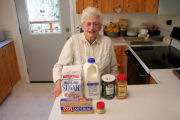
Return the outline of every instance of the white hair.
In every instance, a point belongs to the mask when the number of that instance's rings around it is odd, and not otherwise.
[[[102,14],[97,8],[93,7],[88,7],[84,9],[82,13],[81,19],[81,23],[84,23],[87,18],[91,16],[95,16],[99,17],[100,22],[102,25],[102,21],[103,19]]]

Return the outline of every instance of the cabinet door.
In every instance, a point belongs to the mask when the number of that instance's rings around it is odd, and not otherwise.
[[[158,13],[158,6],[159,0],[145,0],[145,12],[156,14]]]
[[[122,9],[123,9],[123,0],[101,0],[101,9],[102,13],[114,13],[116,8],[119,7]]]
[[[12,42],[10,43],[4,47],[6,47],[7,60],[9,67],[8,65],[9,69],[8,70],[10,75],[12,87],[13,86],[20,80],[20,74],[19,70],[18,65],[16,54],[14,46],[14,42]]]
[[[0,95],[1,99],[0,102],[2,102],[2,100],[6,98],[6,97],[10,92],[12,89],[11,83],[10,79],[7,64],[8,66],[7,61],[6,52],[5,54],[3,48],[0,48],[0,75],[1,73],[0,78]]]
[[[102,13],[112,13],[116,11],[114,10],[118,7],[124,8],[123,7],[123,0],[76,0],[76,12],[77,14],[82,13],[83,9],[84,9],[89,6],[93,7],[97,7],[100,11],[101,10]]]
[[[117,61],[119,69],[119,73],[125,73],[126,75],[127,71],[127,56],[125,54],[126,46],[114,46],[114,49]]]
[[[76,0],[76,13],[79,14],[77,13],[82,13],[83,9],[87,8],[88,7],[97,7],[100,11],[101,9],[101,0]]]
[[[151,76],[150,79],[149,84],[157,84],[157,83]]]
[[[144,12],[144,0],[124,0],[124,10],[122,11],[127,12]]]
[[[82,12],[84,8],[84,0],[76,0],[76,13],[78,14],[82,13]]]

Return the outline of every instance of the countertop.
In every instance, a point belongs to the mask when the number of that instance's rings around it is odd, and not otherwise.
[[[50,114],[49,116],[49,120],[68,120],[72,119],[77,120],[91,120],[95,119],[102,120],[121,120],[119,119],[126,120],[180,120],[180,93],[179,95],[180,87],[180,80],[174,75],[170,69],[167,69],[163,70],[154,70],[150,73],[156,81],[159,81],[159,84],[139,85],[128,85],[127,92],[128,90],[128,95],[126,99],[124,99],[120,100],[115,97],[114,99],[108,100],[104,99],[96,100],[93,101],[94,114],[80,114],[62,115],[60,111],[60,97],[56,98]],[[106,112],[103,114],[97,114],[96,111],[96,102],[101,100],[105,102],[105,106]]]
[[[134,85],[128,85],[128,94],[127,99],[124,99],[120,100],[115,97],[114,99],[108,100],[102,98],[99,100],[94,100],[93,103],[94,113],[92,114],[78,114],[66,115],[62,115],[60,111],[60,100],[61,96],[56,98],[50,114],[49,116],[49,120],[68,120],[72,119],[77,120],[91,120],[95,119],[102,120],[120,120],[118,119],[127,120],[172,120],[180,120],[180,93],[179,95],[180,87],[180,80],[173,74],[171,69],[166,69],[162,70],[158,69],[159,70],[153,70],[149,71],[150,75],[156,80],[158,84],[154,84]],[[106,110],[105,114],[97,114],[96,111],[96,102],[98,101],[104,101],[105,103]],[[112,38],[113,44],[114,46],[119,45],[119,46],[124,45],[125,45],[130,48],[131,48],[131,44],[130,46],[125,39],[121,38]],[[157,43],[153,45],[167,45],[164,43],[160,42],[156,41],[158,42]]]
[[[152,44],[139,44],[133,45],[129,44],[129,42],[125,39],[127,38],[122,38],[119,37],[115,38],[111,38],[113,45],[114,46],[121,46],[126,45],[128,47],[133,47],[136,46],[136,47],[140,46],[138,47],[143,46],[150,46],[148,45],[153,46],[162,46],[167,45],[167,43],[160,41],[156,41],[152,40]],[[127,39],[129,39],[128,37]]]
[[[13,41],[11,40],[6,40],[1,42],[0,43],[0,48],[10,43],[11,42]]]

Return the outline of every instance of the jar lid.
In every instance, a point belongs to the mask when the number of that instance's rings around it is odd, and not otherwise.
[[[102,80],[105,82],[111,82],[115,80],[115,76],[110,74],[106,74],[102,76]]]
[[[95,59],[93,58],[89,58],[88,61],[88,63],[95,63]]]
[[[97,108],[99,108],[103,109],[105,107],[105,103],[103,101],[99,101],[98,103],[97,101]]]
[[[118,74],[117,76],[117,80],[122,81],[126,81],[126,74]]]

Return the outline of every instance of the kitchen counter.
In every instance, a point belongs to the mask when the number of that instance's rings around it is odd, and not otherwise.
[[[121,37],[113,38],[114,37],[111,38],[113,45],[114,46],[121,46],[125,45],[129,47],[131,47],[138,46],[136,47],[141,46],[150,46],[148,45],[153,46],[164,46],[168,44],[161,41],[156,41],[152,40],[152,44],[135,44],[133,45],[128,42],[129,41],[125,39],[127,38],[119,38]],[[129,39],[128,36],[127,39]]]
[[[143,85],[128,85],[128,94],[127,99],[119,100],[115,98],[111,100],[106,100],[102,98],[101,100],[105,102],[106,111],[105,114],[97,114],[96,111],[92,114],[82,114],[66,115],[62,115],[60,111],[60,97],[56,98],[50,114],[49,116],[49,120],[68,120],[72,119],[77,120],[91,120],[95,119],[102,120],[120,120],[118,119],[127,120],[179,120],[180,118],[180,93],[179,95],[180,87],[180,80],[174,75],[170,69],[166,69],[164,70],[152,70],[150,74],[151,74],[156,81],[159,81],[159,84]],[[93,103],[94,111],[96,108],[96,102],[100,100],[94,100]]]
[[[92,114],[75,114],[67,115],[61,114],[60,109],[60,100],[61,96],[55,99],[51,112],[49,116],[49,120],[68,120],[72,119],[77,120],[91,120],[95,119],[104,120],[120,120],[118,119],[128,120],[171,120],[169,119],[175,120],[179,120],[180,118],[180,93],[179,95],[180,87],[180,80],[173,74],[171,69],[165,69],[163,70],[153,70],[149,71],[149,73],[154,79],[158,84],[154,84],[134,85],[128,85],[128,94],[127,99],[120,100],[115,97],[114,99],[108,100],[102,98],[99,100],[94,100],[93,103],[94,113]],[[105,114],[97,114],[96,111],[96,102],[101,100],[105,102],[105,106],[106,110]],[[112,38],[113,44],[115,46],[120,46],[125,45],[131,48],[131,46],[125,39],[121,38]],[[155,45],[165,45],[165,43],[157,41]]]
[[[10,43],[11,42],[13,41],[11,40],[6,40],[1,42],[0,43],[0,48]]]

